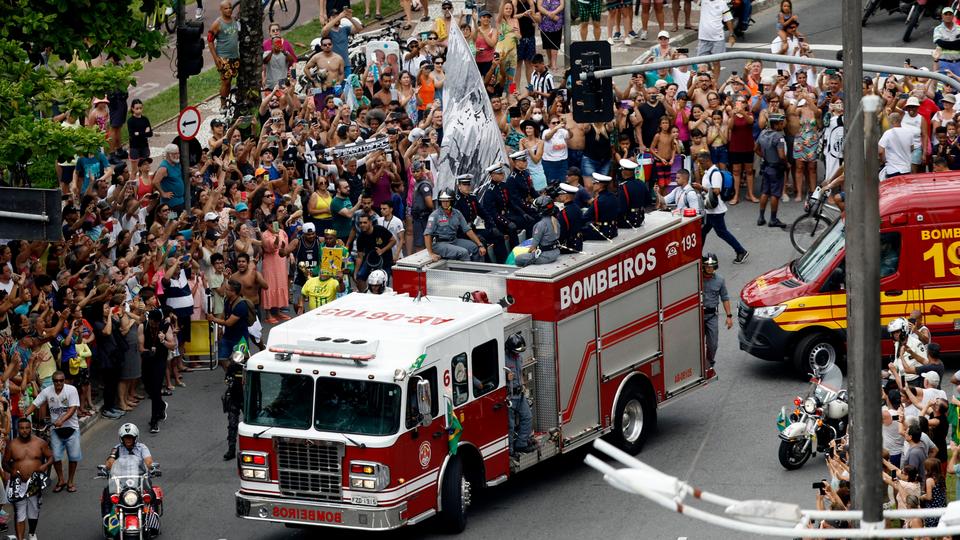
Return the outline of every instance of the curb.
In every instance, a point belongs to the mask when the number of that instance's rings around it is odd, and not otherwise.
[[[677,38],[670,41],[670,46],[677,48],[697,41],[697,30],[687,30],[679,34]],[[773,0],[754,0],[752,5],[753,9],[752,14],[756,14],[777,3]],[[645,51],[632,62],[633,65],[644,64],[651,54],[649,49]]]

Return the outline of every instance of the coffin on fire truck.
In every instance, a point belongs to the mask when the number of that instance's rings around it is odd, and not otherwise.
[[[256,520],[374,530],[390,529],[419,522],[438,513],[446,530],[463,530],[472,490],[501,483],[520,470],[606,435],[629,452],[637,453],[655,426],[657,407],[714,379],[714,372],[705,365],[702,334],[699,220],[655,211],[639,229],[622,229],[615,241],[586,242],[582,253],[562,256],[555,264],[525,267],[430,260],[423,252],[401,260],[394,268],[395,296],[352,294],[273,328],[266,350],[247,361],[245,415],[240,427],[238,466],[242,483],[236,497],[238,517]],[[532,407],[537,451],[509,457],[504,341],[514,332],[522,332],[528,344],[522,375]]]

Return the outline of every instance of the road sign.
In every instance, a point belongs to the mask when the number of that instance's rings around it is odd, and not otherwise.
[[[201,122],[200,112],[196,107],[188,106],[181,111],[178,118],[177,128],[179,136],[184,140],[190,140],[196,137],[199,131]]]

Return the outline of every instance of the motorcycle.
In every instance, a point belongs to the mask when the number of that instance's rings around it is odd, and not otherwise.
[[[865,27],[869,18],[881,8],[885,9],[889,14],[902,13],[907,15],[905,23],[906,27],[902,37],[902,42],[910,42],[913,31],[919,26],[920,17],[926,16],[939,21],[942,8],[949,6],[957,10],[960,0],[915,0],[911,1],[891,0],[869,0],[865,6],[861,23]]]
[[[151,479],[162,475],[158,465],[154,464],[150,471],[147,471],[142,459],[134,455],[120,455],[108,472],[103,464],[98,466],[97,478],[107,478],[108,482],[105,494],[109,496],[109,506],[102,500],[101,509],[110,508],[111,512],[103,517],[103,531],[105,538],[116,538],[120,540],[142,540],[160,535],[160,518],[163,512],[163,493],[161,488],[152,484]]]
[[[778,456],[781,465],[788,470],[796,470],[803,466],[809,458],[817,452],[826,453],[832,441],[846,435],[848,420],[847,391],[839,388],[842,384],[842,373],[835,363],[825,367],[816,367],[811,379],[809,388],[805,396],[794,398],[794,409],[788,417],[786,407],[781,409],[778,425],[780,442]]]

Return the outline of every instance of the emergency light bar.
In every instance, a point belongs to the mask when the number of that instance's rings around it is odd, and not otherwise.
[[[355,362],[365,362],[376,358],[377,341],[319,338],[323,345],[320,345],[314,341],[300,341],[295,344],[282,344],[269,346],[268,351],[276,354],[279,360],[289,360],[291,355],[295,354],[307,358],[325,358],[345,360],[351,360]]]

